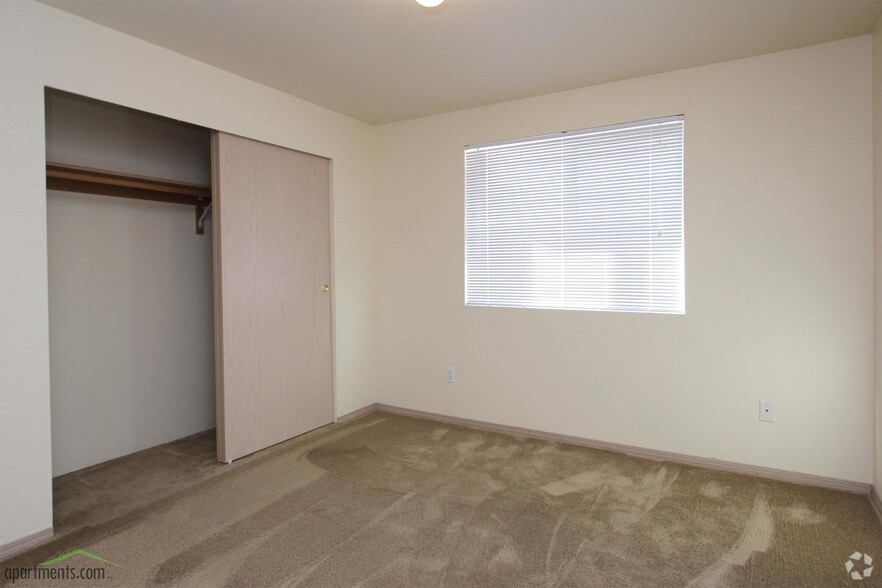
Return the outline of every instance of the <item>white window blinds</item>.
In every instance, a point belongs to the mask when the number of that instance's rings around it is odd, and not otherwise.
[[[683,116],[679,116],[472,147],[465,149],[466,185],[466,304],[480,306],[548,308],[666,313],[684,313]]]

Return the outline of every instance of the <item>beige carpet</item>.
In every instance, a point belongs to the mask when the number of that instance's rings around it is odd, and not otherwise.
[[[859,582],[851,579],[844,564],[855,551],[882,558],[882,530],[866,497],[441,424],[377,413],[347,425],[327,427],[226,466],[214,462],[213,437],[203,434],[59,478],[55,483],[57,536],[52,542],[1,564],[8,585],[8,569],[29,567],[79,548],[117,564],[101,563],[80,554],[48,567],[95,567],[105,570],[106,579],[86,581],[19,581],[14,585],[356,586],[869,586],[882,584],[882,569]],[[862,557],[851,570],[861,572],[867,567]]]

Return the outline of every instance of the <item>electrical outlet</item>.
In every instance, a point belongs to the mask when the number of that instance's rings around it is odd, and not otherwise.
[[[454,383],[455,381],[456,371],[455,373],[455,368],[451,367],[447,367],[446,370],[445,374],[445,378],[447,383]]]
[[[765,401],[761,400],[760,405],[759,420],[766,422],[774,422],[775,420],[774,401]]]

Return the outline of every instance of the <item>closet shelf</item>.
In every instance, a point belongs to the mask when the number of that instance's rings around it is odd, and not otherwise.
[[[111,196],[190,205],[196,206],[196,228],[198,235],[203,233],[201,226],[204,210],[211,202],[211,186],[163,179],[47,161],[46,169],[47,181],[47,189],[61,191]]]

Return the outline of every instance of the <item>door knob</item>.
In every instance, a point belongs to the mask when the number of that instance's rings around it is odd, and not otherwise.
[[[327,293],[329,290],[329,286],[328,284],[324,284],[323,286],[322,284],[321,290],[323,293]]]

